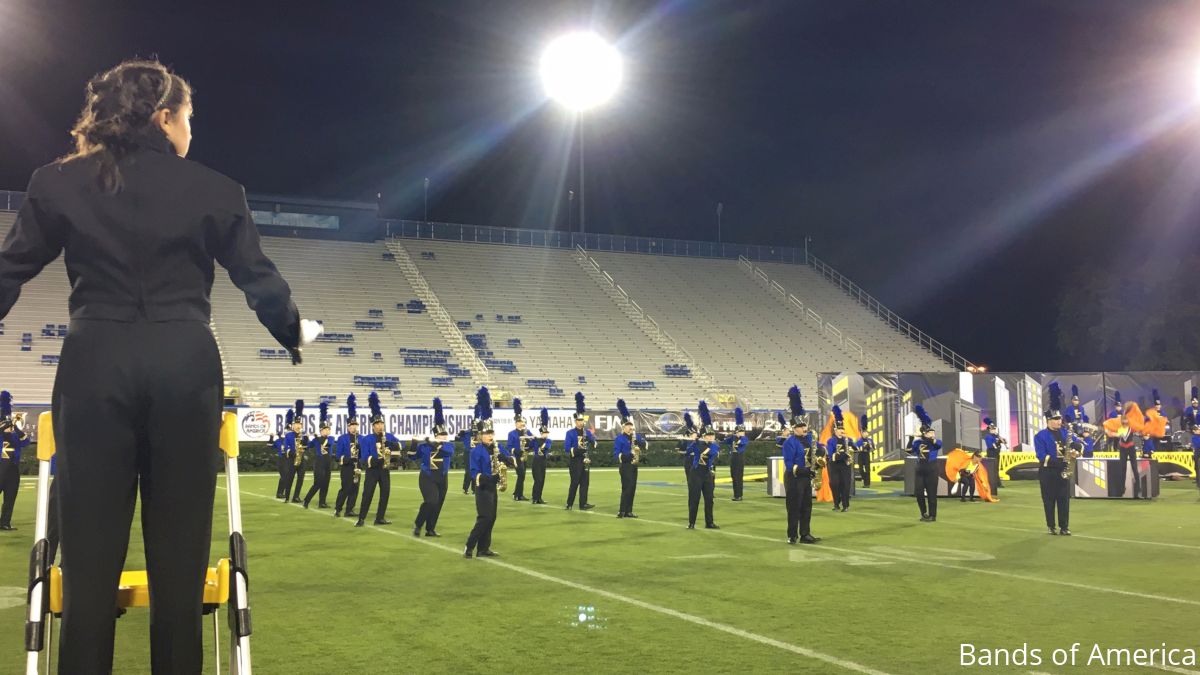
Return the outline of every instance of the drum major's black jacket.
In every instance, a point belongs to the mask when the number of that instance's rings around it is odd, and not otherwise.
[[[21,286],[65,250],[65,262],[71,287],[69,303],[71,319],[141,320],[158,321],[193,320],[208,322],[215,260],[228,270],[231,279],[245,294],[249,306],[280,344],[290,349],[299,346],[299,317],[289,286],[263,252],[241,185],[202,165],[177,156],[164,135],[152,129],[140,139],[136,149],[118,161],[124,187],[114,195],[101,191],[96,176],[96,159],[84,158],[50,164],[35,171],[13,228],[0,246],[0,321],[6,316],[20,296]]]

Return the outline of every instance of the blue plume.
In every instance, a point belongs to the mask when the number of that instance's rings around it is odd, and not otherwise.
[[[740,426],[745,424],[744,417],[744,410],[740,407],[736,407],[734,412],[735,414],[735,424]]]
[[[290,427],[293,422],[295,418],[293,410],[287,410],[285,417],[285,426]]]
[[[357,403],[356,396],[352,393],[347,396],[347,408],[348,420],[357,420]]]
[[[303,418],[304,402],[301,398],[295,401],[295,416],[298,420]]]
[[[1074,384],[1071,385],[1072,396],[1074,397],[1078,397],[1079,393],[1078,386]]]
[[[867,415],[863,414],[864,415],[860,415],[860,432],[866,431],[868,424],[868,420]]]
[[[319,406],[319,421],[323,423],[328,419],[328,401],[322,401]]]
[[[782,430],[787,428],[787,423],[783,413],[781,412],[777,412],[777,420]]]
[[[380,401],[377,393],[373,391],[369,394],[368,399],[369,407],[373,416],[382,416],[382,411]]]
[[[492,418],[492,402],[489,390],[485,387],[481,387],[477,392],[477,400],[479,408],[479,419],[486,420]]]
[[[547,408],[542,408],[540,412],[540,426],[548,428],[550,423],[550,418],[549,413]]]
[[[843,418],[842,411],[838,405],[834,405],[832,408],[832,412],[835,418],[838,423],[843,423]]]
[[[1156,402],[1160,400],[1159,391],[1155,388],[1156,389],[1152,389],[1152,400]]]
[[[1114,403],[1117,408],[1122,408],[1122,399],[1120,391],[1114,391]]]
[[[513,398],[512,405],[514,417],[514,421],[521,418],[523,411],[522,401],[518,398]]]
[[[801,393],[798,386],[794,385],[788,390],[789,406],[793,417],[797,417],[805,415],[806,413],[802,402]]]
[[[481,409],[478,402],[474,406],[473,411],[473,415],[476,420],[481,419]]]
[[[1049,387],[1050,409],[1055,411],[1059,411],[1062,409],[1063,397],[1062,390],[1058,383],[1055,381],[1050,383]]]
[[[442,401],[438,398],[433,398],[434,424],[436,426],[445,426],[445,421]]]
[[[1191,398],[1196,400],[1200,400],[1200,387],[1194,386],[1191,389]]]
[[[695,430],[695,425],[694,421],[689,412],[685,412],[683,416],[684,424],[685,427],[689,432]]]
[[[985,426],[992,426],[993,424],[993,420],[989,417],[983,417],[983,422]]]
[[[624,420],[630,418],[630,413],[626,404],[623,399],[618,399],[617,403],[617,407],[619,412],[620,417]]]
[[[914,407],[914,411],[921,423],[926,426],[932,426],[932,419],[927,413],[923,406],[918,404]]]
[[[577,392],[575,395],[575,409],[576,413],[581,414],[585,413],[585,400],[583,392]]]
[[[701,400],[698,405],[698,412],[703,426],[711,428],[712,424],[712,418],[708,407],[705,401]]]
[[[6,391],[0,391],[0,418],[7,418],[12,416],[12,397],[11,393],[5,390]]]

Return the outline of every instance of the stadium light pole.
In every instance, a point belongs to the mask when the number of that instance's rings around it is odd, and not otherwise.
[[[430,180],[427,176],[424,180],[424,218],[423,222],[428,223],[428,192]]]
[[[622,78],[622,60],[618,50],[595,33],[588,31],[577,31],[560,36],[549,43],[542,54],[539,71],[546,95],[575,114],[579,145],[579,186],[580,232],[586,232],[585,193],[584,116],[585,112],[610,100],[617,90]]]

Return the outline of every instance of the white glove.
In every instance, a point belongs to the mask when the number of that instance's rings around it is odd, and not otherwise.
[[[313,342],[319,336],[323,333],[323,326],[318,322],[314,320],[302,319],[300,322],[300,346],[305,346]]]

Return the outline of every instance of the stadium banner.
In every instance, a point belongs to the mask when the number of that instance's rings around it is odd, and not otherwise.
[[[237,409],[238,417],[239,439],[245,441],[265,441],[282,433],[288,407],[245,407]],[[431,429],[433,416],[432,408],[384,408],[385,429],[401,438],[426,437]],[[672,439],[678,437],[683,426],[683,411],[631,411],[637,432],[652,440]],[[616,410],[588,410],[586,426],[592,430],[598,440],[612,440],[620,431],[620,418]],[[748,436],[751,440],[774,438],[780,427],[770,411],[745,413]],[[567,431],[573,427],[573,409],[549,409],[551,439],[562,442]],[[473,411],[466,409],[445,409],[444,412],[451,435],[456,435],[472,423]],[[498,440],[503,440],[515,426],[512,409],[495,409],[493,421]],[[736,427],[734,411],[712,410],[714,424],[720,433],[732,433]],[[345,407],[331,408],[329,412],[333,436],[345,433],[347,416]],[[318,430],[319,411],[317,405],[307,405],[303,416],[305,433],[313,434]],[[524,413],[528,429],[536,434],[540,408],[527,408]],[[369,407],[360,404],[358,414],[361,433],[368,433]],[[693,417],[699,424],[698,415],[692,410]]]
[[[1000,475],[1004,479],[1036,478],[1037,464],[1032,458],[1034,437],[1044,426],[1044,411],[1049,402],[1049,385],[1056,381],[1064,392],[1064,407],[1070,407],[1072,386],[1079,390],[1079,406],[1090,424],[1099,426],[1113,408],[1114,394],[1119,390],[1124,400],[1152,406],[1152,391],[1158,389],[1169,424],[1167,438],[1155,455],[1162,458],[1161,473],[1165,476],[1195,476],[1195,464],[1190,458],[1191,435],[1180,431],[1183,411],[1190,402],[1191,386],[1200,386],[1200,371],[1166,371],[1162,372],[1078,373],[1031,372],[1017,373],[968,373],[856,372],[822,373],[818,375],[818,424],[823,426],[836,403],[846,415],[867,415],[868,421],[864,433],[875,442],[874,464],[901,459],[919,424],[913,409],[920,403],[934,420],[935,431],[946,446],[969,450],[984,449],[985,417],[996,421],[1000,436],[1007,441],[1007,451],[1001,455]],[[1088,429],[1097,439],[1097,451],[1104,447],[1103,431]],[[896,478],[894,469],[883,472],[885,479]]]

